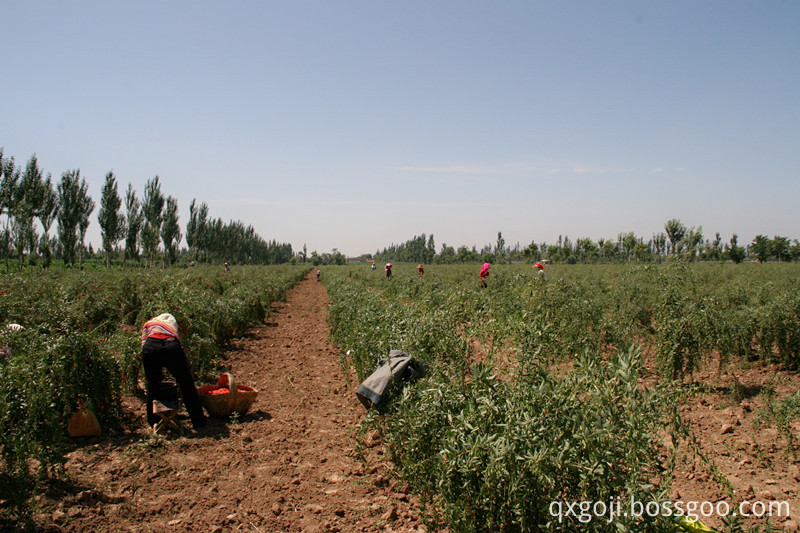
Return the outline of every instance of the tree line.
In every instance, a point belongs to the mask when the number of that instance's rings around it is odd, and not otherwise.
[[[97,219],[101,232],[103,254],[107,265],[117,262],[153,267],[174,265],[181,256],[187,261],[218,263],[225,261],[237,264],[273,264],[310,260],[315,264],[343,264],[346,258],[336,250],[331,254],[312,253],[310,259],[305,249],[295,257],[290,244],[263,240],[252,227],[239,221],[226,222],[210,216],[207,204],[193,199],[184,236],[179,223],[177,198],[163,195],[159,176],[147,181],[141,199],[129,182],[124,198],[120,197],[116,176],[110,170],[105,177]],[[787,237],[758,235],[748,246],[740,246],[736,233],[724,244],[718,232],[713,239],[704,239],[702,227],[688,227],[676,218],[665,222],[664,230],[647,240],[631,232],[618,234],[615,239],[600,239],[559,237],[557,243],[533,242],[526,246],[507,246],[500,231],[494,245],[455,248],[444,243],[437,254],[433,235],[424,234],[364,256],[375,260],[422,263],[521,262],[548,261],[558,263],[658,262],[668,259],[699,261],[796,261],[800,258],[800,243]],[[17,260],[19,270],[28,265],[51,266],[53,259],[61,259],[66,266],[82,265],[85,257],[94,251],[84,241],[96,205],[79,170],[66,170],[57,184],[49,173],[45,176],[34,153],[23,168],[18,167],[13,157],[6,159],[0,147],[0,256],[9,271],[11,260]],[[184,237],[189,250],[182,250],[179,245]]]
[[[728,242],[723,242],[719,232],[711,239],[704,238],[702,227],[688,227],[677,218],[665,222],[664,231],[654,234],[647,241],[631,232],[619,233],[615,239],[599,239],[581,238],[573,241],[567,236],[560,236],[554,244],[532,242],[523,248],[518,243],[513,247],[507,246],[500,231],[494,245],[488,244],[479,249],[462,245],[458,249],[443,243],[439,253],[435,253],[434,235],[416,236],[402,244],[390,246],[378,251],[373,255],[365,254],[377,261],[400,261],[432,264],[472,263],[479,262],[533,262],[546,260],[552,263],[614,263],[635,261],[640,262],[659,262],[667,260],[698,261],[728,261],[739,263],[747,259],[763,262],[772,261],[787,262],[800,260],[800,241],[776,235],[771,238],[758,234],[748,246],[740,245],[736,234],[732,235]]]
[[[411,262],[428,264],[433,263],[436,256],[434,238],[432,234],[428,237],[424,233],[420,236],[416,236],[402,244],[397,245],[393,244],[374,254],[373,258],[377,261],[386,261]]]
[[[195,260],[207,262],[220,262],[225,260],[240,264],[278,264],[293,261],[293,253],[291,245],[287,243],[279,243],[274,240],[266,241],[257,234],[254,228],[239,221],[224,223],[220,218],[212,219],[208,217],[208,205],[204,203],[199,204],[193,199],[190,205],[190,219],[186,226],[186,241],[192,256]]]
[[[181,250],[180,245],[183,236],[179,222],[177,198],[163,195],[158,175],[147,181],[141,199],[129,182],[124,198],[120,196],[116,176],[110,170],[105,177],[97,219],[101,231],[102,249],[107,267],[119,259],[124,265],[129,263],[148,267],[173,265],[182,254],[194,261],[218,263],[224,261],[242,264],[270,264],[290,262],[293,258],[292,245],[265,240],[256,233],[253,227],[237,221],[225,222],[210,217],[207,204],[191,200],[190,219],[185,228],[188,250]],[[0,147],[0,257],[4,259],[8,272],[11,260],[16,260],[19,268],[38,264],[47,269],[55,259],[61,259],[66,266],[83,265],[84,256],[93,250],[85,244],[86,234],[96,205],[79,170],[64,171],[58,183],[54,183],[51,173],[45,176],[34,153],[23,168],[18,167],[13,157],[6,158]],[[57,228],[51,236],[51,229],[55,222]]]

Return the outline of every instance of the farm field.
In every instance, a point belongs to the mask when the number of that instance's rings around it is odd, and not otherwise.
[[[422,383],[408,388],[372,422],[382,430],[399,476],[436,504],[436,510],[455,531],[536,530],[542,526],[602,530],[623,526],[638,531],[645,526],[635,517],[618,517],[610,525],[583,513],[584,522],[575,515],[561,526],[552,522],[552,511],[576,502],[659,501],[706,502],[703,521],[717,528],[767,527],[767,520],[722,518],[717,511],[748,501],[742,511],[759,514],[765,502],[784,502],[789,508],[771,522],[795,531],[800,486],[795,443],[798,426],[797,362],[800,303],[797,265],[668,264],[643,266],[550,266],[545,280],[539,280],[529,265],[495,265],[485,290],[478,287],[477,266],[429,266],[420,278],[412,265],[400,265],[390,280],[378,272],[351,266],[325,273],[331,300],[331,331],[344,352],[344,363],[363,379],[375,365],[375,356],[399,347],[428,363],[429,375]],[[671,527],[654,521],[648,528]]]
[[[419,520],[413,497],[389,477],[377,440],[359,439],[366,443],[356,450],[357,427],[365,411],[352,393],[352,384],[340,373],[338,353],[329,340],[326,322],[327,301],[324,287],[310,277],[288,293],[285,302],[275,302],[264,322],[228,345],[222,365],[233,373],[236,381],[259,389],[259,398],[246,415],[228,420],[210,419],[210,426],[200,434],[188,431],[185,437],[154,438],[145,428],[142,394],[125,395],[122,404],[124,415],[121,430],[76,444],[68,451],[64,474],[35,499],[32,517],[36,530],[67,531],[378,531],[389,521],[401,531],[414,531]]]
[[[15,432],[19,419],[3,418],[3,485],[17,484],[20,494],[30,487],[9,465],[45,465],[37,471],[50,476],[30,504],[31,527],[56,531],[401,531],[674,530],[670,521],[641,521],[636,517],[554,519],[552,502],[604,501],[695,502],[786,501],[791,512],[772,521],[791,531],[800,500],[800,474],[796,461],[799,290],[797,265],[548,266],[546,281],[537,280],[529,265],[495,265],[485,290],[478,287],[477,266],[429,266],[420,278],[412,265],[397,265],[392,280],[362,264],[322,268],[321,284],[314,281],[304,268],[235,269],[229,276],[216,271],[168,272],[159,276],[114,274],[116,283],[87,277],[19,280],[4,286],[3,320],[28,317],[27,327],[2,369],[16,386],[3,385],[4,414],[25,412],[13,399],[36,400],[57,367],[83,386],[59,377],[54,414]],[[137,325],[166,306],[191,333],[184,339],[199,383],[210,383],[224,369],[262,392],[254,409],[239,419],[213,422],[209,431],[179,439],[152,438],[146,431],[136,369]],[[366,413],[352,392],[391,349],[402,349],[427,364],[427,377],[394,393],[391,403]],[[107,432],[98,439],[66,443],[54,435],[79,392],[93,396]],[[729,529],[766,528],[765,519],[729,523]],[[702,521],[722,530],[724,521],[713,513]],[[15,518],[4,510],[4,528]],[[93,390],[84,383],[112,384]],[[8,508],[11,492],[2,493]]]

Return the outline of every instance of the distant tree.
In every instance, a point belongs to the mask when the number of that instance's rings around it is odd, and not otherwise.
[[[800,258],[800,241],[794,238],[793,243],[789,248],[790,257],[792,261],[797,262]]]
[[[750,246],[750,253],[756,257],[760,263],[766,262],[771,257],[771,242],[769,238],[763,235],[757,235],[752,242]]]
[[[541,253],[539,248],[537,244],[533,241],[523,250],[523,256],[526,262],[530,262],[537,261],[541,258]]]
[[[496,263],[497,257],[493,250],[494,250],[490,244],[486,244],[481,250],[479,256],[480,262],[484,263],[487,262],[492,263]]]
[[[141,205],[131,184],[129,183],[126,194],[125,204],[126,206],[126,220],[127,222],[125,232],[125,260],[129,259],[138,261],[139,257],[139,238],[143,221],[143,217],[141,209]]]
[[[662,257],[666,255],[666,250],[667,236],[665,233],[661,232],[653,235],[652,241],[653,247],[653,251],[658,257]]]
[[[79,170],[64,171],[57,187],[58,205],[57,215],[58,225],[57,231],[62,255],[66,266],[74,266],[76,249],[78,238],[78,227],[82,220],[85,204],[82,200],[86,185],[81,179]]]
[[[125,218],[120,211],[122,201],[118,193],[118,187],[116,179],[113,172],[109,171],[105,178],[105,182],[102,192],[100,209],[98,213],[98,220],[101,230],[102,245],[106,256],[106,265],[110,267],[112,255],[117,244],[124,236],[125,232]]]
[[[312,251],[310,260],[314,266],[325,265],[342,265],[346,264],[346,257],[336,249],[334,248],[332,252],[319,254],[315,251]]]
[[[435,262],[442,264],[452,264],[455,260],[455,250],[452,246],[448,246],[446,243],[442,243],[442,248],[440,252],[436,257]]]
[[[393,244],[374,254],[375,259],[379,261],[400,261],[420,263],[432,263],[435,255],[435,246],[432,235],[428,238],[423,234],[411,239],[402,244],[398,245]]]
[[[703,239],[702,232],[702,226],[698,227],[699,228],[691,227],[688,231],[685,239],[686,241],[687,256],[690,261],[694,261],[697,255],[699,248],[699,246]]]
[[[790,241],[787,237],[774,236],[770,244],[771,248],[772,254],[776,259],[778,261],[791,261],[790,246]]]
[[[714,241],[711,243],[711,247],[709,250],[708,259],[717,261],[721,259],[723,255],[720,233],[716,232]]]
[[[226,239],[228,248],[232,250],[236,248],[232,240],[234,238],[233,231],[236,228],[227,228],[220,218],[215,219],[209,219],[206,225],[206,234],[204,238],[204,245],[205,259],[208,261],[212,259],[219,261],[224,261],[224,259],[229,253],[226,254]]]
[[[435,248],[434,236],[435,235],[431,234],[428,239],[427,244],[427,248],[425,256],[425,260],[424,262],[429,264],[433,263],[435,255],[436,255]]]
[[[161,235],[165,250],[166,259],[165,264],[170,265],[174,264],[177,258],[177,251],[182,236],[180,231],[177,200],[172,196],[168,196],[166,200],[166,206],[164,212],[163,223],[161,229]]]
[[[5,222],[5,226],[0,236],[0,248],[5,258],[7,272],[9,269],[9,264],[11,237],[11,219],[14,206],[14,192],[20,177],[19,171],[16,167],[15,161],[13,157],[8,159],[4,158],[2,149],[0,147],[0,216],[6,215]]]
[[[190,204],[190,209],[189,220],[186,225],[185,236],[188,248],[190,253],[197,254],[197,208],[196,199],[193,199]]]
[[[43,232],[39,244],[39,252],[42,256],[42,266],[45,268],[49,267],[52,261],[52,245],[49,233],[51,227],[56,217],[58,204],[58,197],[52,183],[52,177],[48,174],[46,180],[41,184],[41,188],[38,194],[38,205],[37,216],[41,223]]]
[[[209,215],[209,209],[206,203],[201,203],[201,204],[198,210],[198,220],[197,235],[198,247],[201,252],[205,254],[207,261],[207,258],[211,244],[211,223]]]
[[[29,253],[29,261],[34,263],[39,240],[38,234],[34,226],[34,220],[37,215],[43,188],[43,173],[39,166],[35,153],[29,160],[16,186],[11,192],[12,196],[12,205],[11,214],[13,218],[12,227],[12,237],[16,247],[20,268],[25,265],[25,252]]]
[[[616,260],[619,253],[619,249],[616,242],[612,240],[603,239],[601,244],[598,243],[600,250],[600,256],[604,262],[612,262]]]
[[[576,253],[578,261],[584,263],[592,263],[596,262],[599,255],[599,247],[591,238],[579,238],[576,242]]]
[[[201,252],[207,254],[208,242],[208,207],[204,202],[198,206],[194,198],[190,205],[190,218],[186,228],[186,239],[188,248],[194,255],[195,260],[199,261]]]
[[[670,219],[665,225],[665,230],[668,238],[669,238],[671,246],[671,254],[676,255],[680,250],[680,246],[686,233],[686,226],[677,219]]]
[[[633,249],[633,254],[637,261],[643,262],[651,259],[651,247],[643,242],[640,238],[639,241],[635,245]]]
[[[624,256],[627,261],[631,260],[633,256],[635,247],[639,241],[636,236],[633,232],[627,232],[629,233],[620,234],[619,239],[621,243]]]
[[[729,260],[735,263],[740,263],[744,260],[745,256],[745,250],[741,247],[738,246],[738,238],[737,234],[733,234],[731,239],[729,245],[727,245],[725,254]]]
[[[495,254],[498,259],[503,257],[505,254],[505,241],[503,237],[501,232],[498,232],[497,236],[497,240],[495,248]]]
[[[562,236],[560,234],[556,245],[552,245],[548,247],[548,259],[555,263],[563,263],[574,264],[577,260],[570,238],[567,236]]]
[[[456,262],[460,263],[464,263],[477,262],[479,259],[478,253],[474,245],[471,250],[467,246],[463,245],[457,249],[456,256]]]
[[[165,201],[160,189],[159,177],[157,176],[146,182],[142,203],[143,223],[141,231],[141,238],[145,256],[149,266],[152,266],[155,262],[160,240],[161,229],[161,225],[163,221],[163,212]]]
[[[208,219],[208,208],[204,203],[199,206],[194,201],[190,208],[190,220],[187,226],[187,240],[198,254],[202,253],[205,261],[229,262],[235,264],[276,264],[296,261],[291,245],[287,243],[267,242],[257,234],[254,228],[239,221],[223,223],[221,219]],[[325,261],[338,260],[334,255],[328,254]]]
[[[85,182],[81,182],[80,193],[80,216],[78,221],[79,243],[79,262],[81,269],[83,266],[83,252],[85,248],[85,238],[90,222],[90,216],[94,209],[96,204],[91,198],[88,193],[88,187]]]
[[[340,265],[344,265],[347,263],[346,258],[342,253],[335,249],[334,248],[331,258],[331,264]]]
[[[19,174],[15,167],[15,163],[14,158],[6,159],[2,148],[0,148],[0,215],[7,214],[12,197],[13,188],[19,178]]]

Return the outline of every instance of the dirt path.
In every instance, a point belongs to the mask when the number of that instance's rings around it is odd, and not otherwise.
[[[126,399],[136,431],[99,440],[70,453],[67,468],[71,482],[54,487],[40,502],[44,510],[35,518],[48,531],[194,531],[208,533],[231,531],[343,531],[424,531],[415,500],[387,479],[382,447],[375,436],[359,437],[357,431],[365,412],[353,392],[357,384],[346,380],[339,368],[339,351],[328,341],[327,294],[323,286],[309,277],[292,290],[286,303],[276,305],[268,323],[237,343],[228,356],[228,366],[238,382],[257,388],[261,394],[250,412],[239,420],[213,421],[202,434],[156,440],[145,438],[144,410],[141,398]]]

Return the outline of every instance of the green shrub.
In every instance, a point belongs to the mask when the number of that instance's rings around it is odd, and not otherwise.
[[[498,380],[490,367],[474,365],[469,382],[461,383],[440,375],[406,388],[403,395],[383,417],[390,453],[402,478],[410,483],[427,503],[437,508],[453,531],[572,531],[579,527],[592,531],[657,530],[666,526],[654,519],[647,527],[634,517],[598,518],[584,525],[573,516],[560,523],[553,515],[553,502],[603,501],[662,501],[664,492],[661,461],[663,451],[656,435],[659,428],[665,426],[666,412],[663,393],[638,389],[640,354],[634,349],[603,362],[588,352],[577,359],[574,370],[561,379],[541,368],[509,381]]]
[[[211,268],[159,271],[127,271],[98,269],[89,272],[52,269],[43,272],[7,275],[0,279],[0,324],[19,323],[26,328],[6,338],[12,355],[0,358],[0,484],[0,498],[24,514],[24,505],[37,480],[57,471],[64,459],[67,417],[77,409],[79,399],[91,401],[102,427],[111,427],[120,422],[122,390],[135,390],[141,372],[139,327],[147,320],[161,313],[171,312],[178,320],[190,366],[199,380],[214,376],[225,363],[220,358],[230,340],[265,318],[273,301],[282,296],[309,271],[306,267],[281,266],[277,267],[242,267],[227,275]]]
[[[29,328],[13,335],[9,341],[11,355],[0,360],[0,369],[4,379],[0,381],[0,445],[4,466],[1,475],[7,482],[0,485],[10,489],[10,493],[3,493],[0,497],[16,503],[24,500],[27,494],[14,492],[23,486],[33,488],[25,479],[42,479],[62,464],[68,418],[78,408],[80,400],[91,401],[101,426],[116,424],[120,413],[120,376],[116,362],[109,352],[105,351],[99,340],[89,332],[77,331],[66,334],[44,334],[38,330]]]

